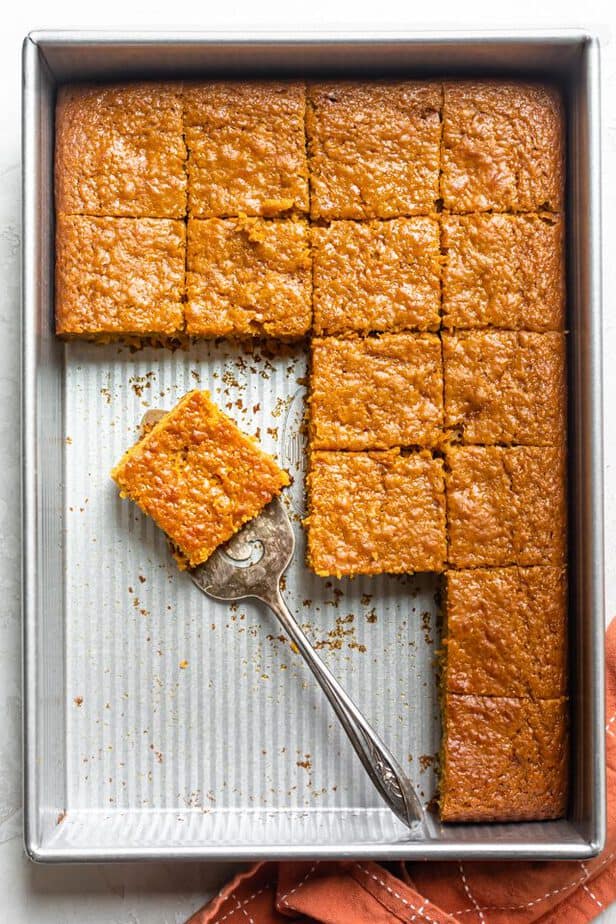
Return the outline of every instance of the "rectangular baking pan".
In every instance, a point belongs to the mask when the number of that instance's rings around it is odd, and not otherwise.
[[[25,842],[28,855],[39,861],[146,859],[354,858],[587,858],[602,849],[605,833],[603,529],[600,220],[599,51],[596,38],[578,32],[255,35],[191,33],[38,32],[25,38],[23,57],[23,539],[25,734]],[[555,79],[566,93],[568,120],[568,252],[571,715],[572,721],[572,786],[568,818],[548,823],[444,826],[434,816],[424,837],[411,836],[378,801],[322,698],[264,611],[248,604],[234,611],[203,599],[170,562],[163,537],[112,489],[107,471],[133,437],[140,416],[148,406],[168,406],[199,381],[278,453],[297,475],[289,501],[298,522],[302,512],[302,380],[305,346],[268,357],[255,345],[247,357],[231,345],[200,344],[178,353],[59,342],[53,334],[53,146],[55,87],[69,81],[193,76],[491,75]],[[439,635],[434,575],[328,583],[309,576],[301,564],[301,528],[300,547],[285,590],[331,666],[406,766],[427,803],[434,795],[439,726],[434,660]]]

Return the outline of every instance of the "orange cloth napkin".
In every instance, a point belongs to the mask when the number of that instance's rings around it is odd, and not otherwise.
[[[235,877],[208,905],[191,917],[189,924],[286,924],[290,919],[305,924],[390,924],[397,921],[431,924],[523,924],[540,921],[544,924],[579,924],[590,921],[616,899],[616,619],[608,629],[606,641],[607,681],[607,728],[608,836],[606,848],[600,856],[585,862],[417,862],[384,866],[368,861],[261,863]]]

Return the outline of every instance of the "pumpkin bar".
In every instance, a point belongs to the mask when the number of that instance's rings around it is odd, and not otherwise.
[[[532,445],[555,445],[561,440],[565,431],[566,400],[565,385],[565,350],[564,335],[554,332],[543,333],[495,331],[473,331],[442,335],[445,384],[445,425],[456,431],[463,442],[481,444],[508,443]]]
[[[186,138],[189,151],[189,214],[196,218],[270,215],[308,211],[308,174],[304,123],[306,96],[304,83],[278,82],[230,81],[186,85],[184,93],[184,115]]]
[[[438,184],[439,179],[442,91],[440,83],[410,81],[390,82],[356,82],[334,81],[313,84],[308,88],[307,126],[311,192],[311,216],[315,219],[344,219],[389,218],[434,212],[439,193]]]
[[[441,193],[445,209],[460,212],[485,211],[561,211],[563,206],[564,180],[564,131],[562,102],[557,89],[541,84],[494,81],[458,81],[444,84]]]
[[[442,243],[445,255],[442,275],[443,297],[443,326],[447,328],[482,328],[525,329],[533,331],[563,330],[565,305],[564,228],[562,216],[551,213],[538,215],[506,214],[442,215]]]
[[[57,212],[110,217],[184,218],[186,212],[186,148],[183,135],[181,85],[172,83],[136,83],[132,84],[101,86],[66,86],[59,90],[56,109],[55,188]]]
[[[448,571],[445,576],[446,630],[445,688],[448,693],[490,696],[512,696],[550,699],[562,696],[566,691],[567,586],[564,568],[546,566],[526,568],[515,567]]]
[[[473,821],[514,821],[558,818],[565,814],[567,803],[568,777],[567,702],[564,698],[534,700],[526,698],[463,696],[449,694],[446,698],[441,764],[440,808],[442,820],[446,822]]]
[[[458,568],[481,566],[564,564],[566,513],[564,446],[553,447],[517,447],[477,446],[451,447],[446,453],[449,563]]]
[[[446,555],[443,462],[426,452],[403,455],[397,449],[384,452],[342,452],[312,451],[308,480],[309,514],[306,523],[308,530],[308,564],[317,575],[325,576],[442,571]]]
[[[133,447],[129,449],[111,474],[120,488],[121,496],[130,498],[163,529],[173,543],[180,567],[193,567],[205,561],[220,544],[226,541],[245,523],[256,516],[262,509],[289,481],[288,475],[280,469],[274,459],[262,451],[254,440],[241,432],[234,423],[213,404],[207,392],[194,391],[189,393]]]
[[[264,336],[291,339],[302,337],[308,332],[311,322],[311,267],[307,221],[276,221],[253,218],[188,220],[186,288],[188,296],[185,311],[187,333],[200,337],[243,337]]]
[[[417,217],[377,221],[335,221],[324,227],[314,226],[312,237],[314,291],[313,296],[314,322],[313,329],[316,334],[341,334],[352,332],[394,331],[407,329],[424,330],[437,330],[440,324],[440,242],[438,222],[434,218]]]
[[[56,222],[56,284],[55,295],[56,331],[59,335],[99,339],[125,335],[161,335],[171,338],[183,330],[183,297],[185,254],[185,224],[178,220],[155,219],[102,218],[58,214]]]
[[[310,409],[310,435],[312,448],[339,450],[379,449],[416,445],[424,448],[441,443],[443,414],[441,345],[438,336],[430,334],[396,333],[360,339],[323,338],[312,340],[312,363]]]

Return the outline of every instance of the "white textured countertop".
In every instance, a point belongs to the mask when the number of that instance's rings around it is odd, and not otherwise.
[[[34,28],[95,27],[254,29],[283,30],[325,28],[486,28],[573,27],[591,29],[602,37],[603,126],[604,319],[605,323],[607,602],[608,620],[616,613],[616,493],[613,473],[616,460],[616,314],[613,304],[616,294],[616,19],[612,2],[573,3],[568,0],[538,5],[535,0],[520,0],[499,18],[493,0],[469,0],[462,6],[454,0],[443,0],[429,10],[432,20],[417,21],[407,0],[380,0],[377,23],[373,4],[362,5],[358,0],[316,0],[309,6],[273,0],[232,2],[211,11],[207,3],[186,0],[177,10],[166,4],[158,14],[156,4],[113,0],[92,8],[74,0],[59,0],[53,5],[34,0],[26,4],[5,4],[0,39],[0,397],[3,410],[0,422],[0,679],[0,892],[3,906],[0,918],[12,924],[82,922],[129,924],[180,924],[229,876],[234,867],[229,864],[135,864],[46,867],[32,865],[23,854],[21,841],[20,692],[19,467],[18,439],[19,425],[18,347],[20,228],[20,47],[23,36]],[[616,910],[607,910],[602,920],[616,922]],[[462,7],[467,17],[462,21],[459,17]],[[183,18],[169,21],[176,12]]]

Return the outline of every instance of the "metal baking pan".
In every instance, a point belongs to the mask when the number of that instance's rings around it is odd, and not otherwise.
[[[244,859],[261,857],[486,858],[587,858],[602,849],[605,832],[603,649],[602,421],[598,43],[585,33],[426,33],[275,35],[262,34],[38,32],[25,38],[23,61],[24,255],[23,270],[23,425],[25,728],[25,843],[30,857],[42,861],[138,859]],[[571,803],[567,819],[543,823],[445,826],[434,815],[426,834],[415,838],[383,807],[302,664],[281,638],[268,614],[254,604],[231,609],[204,599],[170,561],[163,536],[114,490],[107,473],[133,437],[145,408],[169,405],[198,382],[279,455],[297,476],[289,500],[301,544],[285,592],[327,661],[406,767],[427,803],[433,796],[440,734],[434,660],[439,635],[435,576],[327,582],[309,575],[301,562],[302,464],[301,423],[305,346],[269,351],[203,343],[176,353],[61,342],[53,334],[53,173],[54,96],[58,83],[79,80],[124,80],[135,77],[324,75],[483,75],[550,78],[565,90],[568,116],[568,308],[569,312],[572,770]]]

